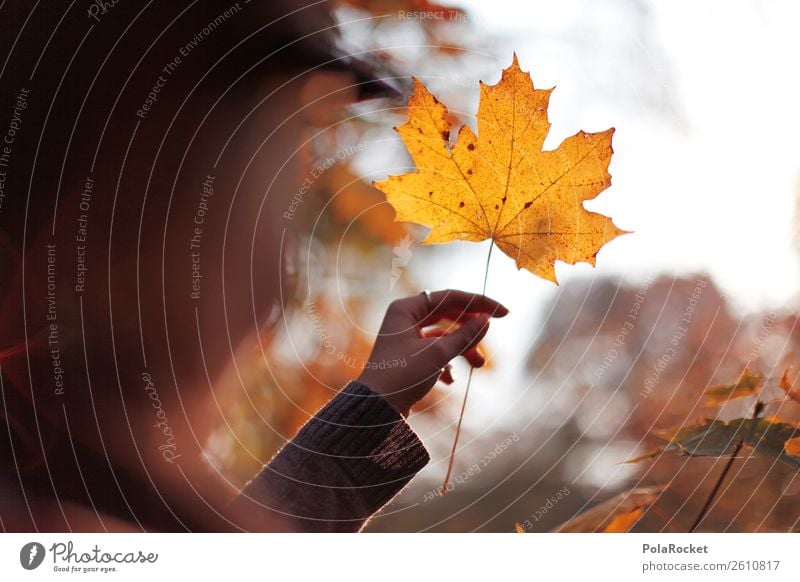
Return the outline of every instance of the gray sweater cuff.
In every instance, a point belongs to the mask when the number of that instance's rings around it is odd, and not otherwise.
[[[324,455],[346,465],[356,487],[386,486],[396,482],[398,490],[429,462],[430,458],[424,446],[400,413],[383,398],[375,393],[367,385],[352,381],[305,425],[294,439],[286,447],[299,448],[312,455]],[[342,485],[329,483],[326,475],[316,475],[315,484],[321,486]]]
[[[256,527],[263,529],[316,532],[331,531],[359,531],[370,517],[393,498],[429,461],[429,455],[419,439],[401,415],[383,398],[361,383],[351,382],[304,426],[299,432],[250,483],[235,504],[255,503],[255,511],[261,521]]]

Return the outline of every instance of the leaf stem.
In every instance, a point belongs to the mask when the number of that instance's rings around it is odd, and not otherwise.
[[[697,517],[688,531],[688,533],[693,533],[697,528],[705,517],[714,499],[732,466],[743,445],[743,440],[740,439],[726,464],[724,468]]]
[[[487,286],[488,281],[489,267],[492,253],[494,246],[494,239],[491,240],[487,257],[484,278],[482,292],[482,294],[485,298]]]
[[[449,458],[447,470],[443,485],[440,490],[440,496],[446,496],[448,486],[454,463],[455,455],[460,435],[462,423],[465,411],[474,370],[471,365],[459,416],[455,435]],[[491,240],[486,261],[482,293],[485,298],[487,286],[490,262],[494,245],[494,239]]]
[[[744,443],[744,438],[740,438],[736,446],[728,460],[724,468],[697,517],[689,529],[687,533],[694,533],[707,514],[720,488],[742,448]],[[757,419],[764,407],[764,403],[759,400],[757,400],[750,419]]]

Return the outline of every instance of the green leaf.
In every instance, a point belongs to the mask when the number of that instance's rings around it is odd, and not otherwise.
[[[690,456],[721,457],[731,453],[740,441],[758,453],[781,461],[794,466],[800,466],[800,457],[788,454],[784,447],[786,442],[800,435],[800,428],[784,422],[775,422],[765,419],[751,419],[739,418],[727,422],[709,419],[698,425],[681,427],[666,446],[626,462],[633,463],[656,456],[662,452],[675,452]]]
[[[795,466],[800,466],[800,458],[786,453],[785,446],[786,442],[800,435],[800,428],[790,424],[778,422],[772,422],[762,419],[746,421],[750,431],[745,439],[745,444],[751,446],[758,452]]]

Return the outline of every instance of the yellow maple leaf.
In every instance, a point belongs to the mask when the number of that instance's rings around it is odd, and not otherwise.
[[[478,242],[490,239],[522,268],[556,283],[554,264],[558,259],[568,263],[587,262],[594,265],[597,252],[605,243],[626,232],[616,227],[609,217],[585,210],[583,202],[594,198],[612,183],[608,168],[611,158],[613,128],[599,133],[580,132],[564,140],[556,150],[542,151],[550,127],[547,111],[551,89],[535,89],[529,74],[521,70],[515,55],[511,66],[503,72],[501,81],[492,87],[481,83],[476,135],[468,126],[461,127],[456,142],[451,144],[447,109],[415,78],[408,122],[397,129],[416,166],[416,171],[388,178],[374,185],[384,192],[397,214],[397,220],[419,223],[432,229],[423,243],[445,243],[457,240]]]

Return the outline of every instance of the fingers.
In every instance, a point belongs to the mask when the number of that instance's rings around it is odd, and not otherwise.
[[[387,312],[382,329],[383,333],[405,335],[418,334],[418,328],[429,326],[444,318],[459,320],[475,314],[487,314],[493,317],[503,317],[508,314],[508,309],[498,302],[485,296],[456,290],[443,290],[431,293],[431,301],[429,306],[427,298],[424,294],[408,297],[392,302]]]
[[[450,364],[446,364],[439,376],[439,380],[445,384],[450,385],[454,383],[455,379],[453,372],[452,365]]]
[[[466,351],[463,355],[467,360],[470,365],[475,368],[479,368],[485,365],[486,361],[485,358],[476,345]]]
[[[417,296],[417,302],[420,306],[422,315],[418,323],[422,326],[430,325],[445,317],[453,317],[457,318],[468,313],[476,314],[480,313],[487,314],[493,317],[503,317],[509,313],[508,309],[497,301],[482,295],[455,290],[442,290],[431,293],[431,306],[428,305],[427,298],[423,295]]]
[[[479,368],[486,364],[486,359],[480,351],[477,345],[475,345],[467,350],[462,354],[471,366],[475,368]],[[429,338],[438,337],[442,337],[450,333],[448,330],[441,328],[434,328],[424,332],[424,337]]]
[[[486,335],[489,325],[490,316],[486,314],[481,314],[471,319],[465,323],[458,329],[435,340],[439,349],[447,362],[459,355],[465,355]]]

